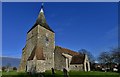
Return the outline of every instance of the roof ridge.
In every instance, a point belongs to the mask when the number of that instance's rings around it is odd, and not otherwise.
[[[55,46],[58,47],[65,49],[76,52],[78,53],[78,52],[70,49],[59,46]]]
[[[59,46],[55,46],[61,48],[63,50],[60,52],[65,52],[72,55],[78,55],[79,53],[75,51],[65,48]]]

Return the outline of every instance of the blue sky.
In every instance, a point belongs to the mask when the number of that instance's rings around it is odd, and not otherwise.
[[[118,38],[117,40],[118,15],[118,4],[116,3],[97,3],[93,2],[87,3],[82,2],[72,3],[55,3],[49,2],[51,3],[44,3],[44,9],[47,22],[51,28],[55,31],[55,41],[56,45],[58,45],[62,47],[77,51],[81,49],[85,49],[89,51],[96,57],[101,53],[99,52],[105,51],[117,46]],[[33,2],[35,3],[22,3],[18,2],[20,3],[3,3],[2,8],[2,43],[2,54],[3,56],[16,57],[20,58],[22,53],[22,48],[25,46],[26,42],[26,38],[27,32],[34,24],[39,13],[41,5],[41,3]]]

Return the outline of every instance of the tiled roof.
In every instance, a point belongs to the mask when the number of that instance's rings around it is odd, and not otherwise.
[[[71,50],[69,49],[64,48],[57,46],[55,47],[55,51],[59,51],[60,53],[64,53],[74,56],[74,55],[78,55],[79,53]]]
[[[43,55],[43,50],[40,46],[36,45],[33,50],[29,58],[28,57],[28,61],[31,60],[33,60],[34,56],[36,56],[36,59],[39,60],[45,60],[45,57]]]
[[[83,55],[76,55],[74,56],[73,56],[70,64],[83,64],[84,62],[85,56]]]
[[[77,52],[73,51],[69,49],[64,48],[57,46],[55,48],[55,53],[57,51],[61,53],[65,53],[71,55],[72,55],[71,65],[72,64],[83,64],[85,56],[84,55]]]

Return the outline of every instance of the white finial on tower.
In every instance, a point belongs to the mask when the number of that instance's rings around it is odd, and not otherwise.
[[[40,12],[43,12],[43,7],[44,3],[42,3]]]

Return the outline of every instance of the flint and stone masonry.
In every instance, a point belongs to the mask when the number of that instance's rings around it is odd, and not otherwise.
[[[66,68],[69,72],[69,70],[84,71],[90,71],[90,66],[89,61],[87,55],[77,53],[77,52],[64,48],[57,46],[55,46],[55,33],[48,25],[45,18],[44,13],[43,6],[42,4],[40,12],[36,21],[34,25],[27,33],[27,37],[26,44],[22,51],[22,56],[20,64],[18,71],[21,72],[45,72],[47,70],[51,70],[51,68],[53,68],[57,70],[63,70],[61,69]]]

